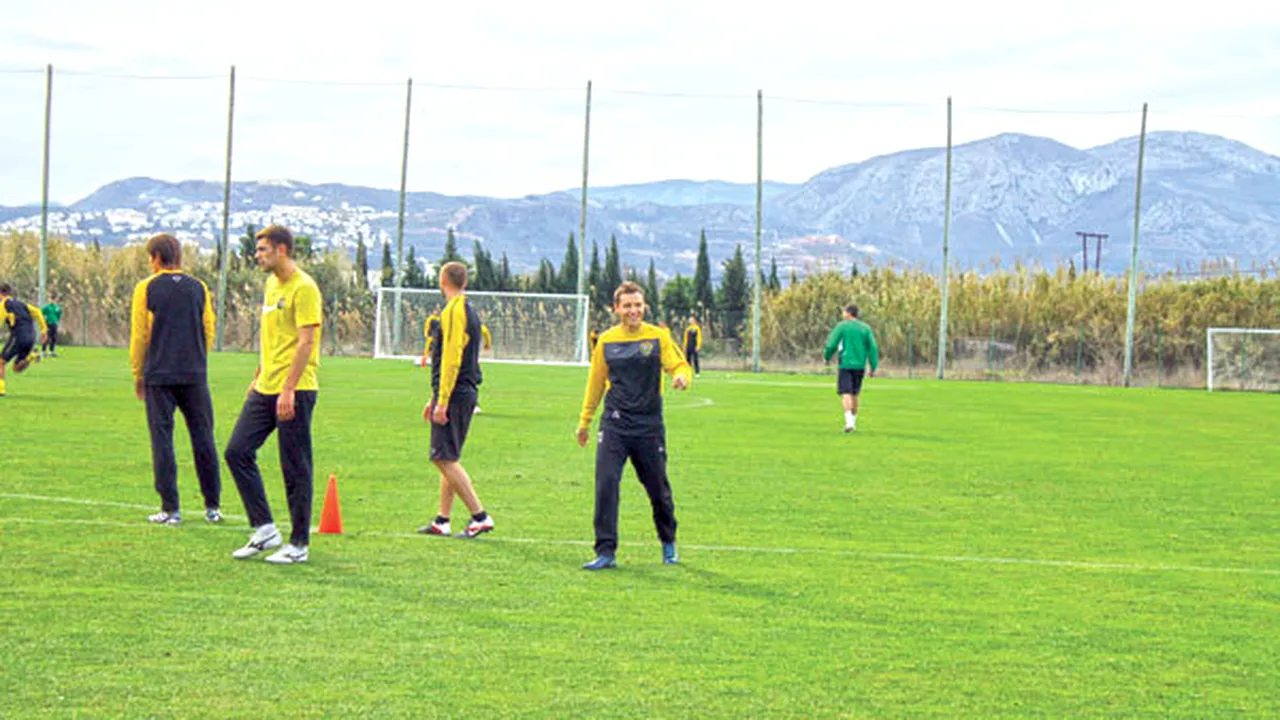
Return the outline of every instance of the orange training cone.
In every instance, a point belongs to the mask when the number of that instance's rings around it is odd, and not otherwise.
[[[337,490],[337,475],[331,474],[329,479],[324,501],[318,532],[324,534],[342,534],[343,526]]]

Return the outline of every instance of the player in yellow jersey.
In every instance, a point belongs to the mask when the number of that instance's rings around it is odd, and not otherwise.
[[[246,559],[282,544],[282,538],[275,526],[255,454],[272,433],[276,432],[291,524],[290,541],[266,560],[277,565],[307,562],[313,492],[313,467],[311,423],[318,392],[317,374],[322,319],[322,297],[316,282],[292,260],[293,236],[287,228],[273,224],[257,232],[256,259],[260,268],[268,274],[262,311],[260,364],[225,452],[226,462],[233,476],[254,530],[245,546],[232,554],[236,559]]]
[[[605,408],[599,427],[596,461],[594,525],[596,558],[583,566],[584,570],[599,570],[616,567],[619,491],[623,467],[629,459],[648,495],[665,565],[678,563],[676,536],[677,524],[667,470],[667,454],[662,406],[663,372],[673,376],[672,388],[683,391],[691,385],[691,369],[668,331],[642,321],[646,308],[643,289],[634,282],[623,282],[614,292],[614,311],[620,322],[602,334],[593,352],[576,438],[582,448],[588,444],[590,423],[603,396]]]
[[[690,314],[684,334],[684,353],[686,358],[691,365],[695,375],[700,375],[700,352],[703,336],[702,329],[695,315]]]
[[[205,520],[216,524],[223,520],[220,510],[221,485],[220,466],[214,438],[214,412],[208,383],[207,358],[214,341],[216,323],[210,291],[203,281],[181,271],[181,243],[171,234],[157,233],[145,244],[153,274],[135,286],[131,305],[130,358],[136,396],[144,402],[151,444],[154,486],[161,500],[161,511],[148,517],[151,522],[177,526],[181,521],[178,473],[173,442],[175,408],[182,413],[188,430],[197,477],[205,503]]]
[[[460,461],[478,399],[482,376],[479,360],[482,331],[479,316],[466,298],[467,270],[460,262],[448,262],[440,270],[440,286],[448,301],[440,317],[439,328],[431,346],[432,395],[423,412],[423,420],[431,423],[430,458],[440,475],[439,512],[433,522],[417,530],[423,534],[447,536],[451,533],[450,516],[455,496],[461,498],[471,513],[471,520],[460,537],[471,538],[494,530],[494,522],[477,496],[470,477]]]
[[[423,356],[417,365],[427,367],[431,362],[432,353],[437,339],[440,335],[440,316],[439,311],[433,311],[424,324],[424,335],[425,339]],[[481,323],[480,329],[482,338],[482,350],[487,351],[492,348],[492,335],[486,324]],[[477,404],[472,413],[480,413],[482,408]]]
[[[6,394],[5,371],[8,362],[13,361],[15,372],[21,373],[34,361],[40,359],[35,350],[38,328],[40,340],[43,344],[47,337],[47,324],[39,308],[20,301],[12,297],[13,289],[6,283],[0,283],[0,323],[9,328],[9,337],[0,354],[0,398]]]

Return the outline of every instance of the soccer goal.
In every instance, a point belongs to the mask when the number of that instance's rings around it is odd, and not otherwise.
[[[482,353],[482,361],[584,365],[589,360],[587,345],[587,321],[589,314],[589,301],[587,295],[484,292],[469,292],[465,295],[491,333],[492,349]],[[408,288],[380,287],[377,295],[374,358],[412,360],[422,357],[425,345],[424,328],[427,317],[443,310],[446,300],[439,290]]]
[[[1209,328],[1207,332],[1206,364],[1208,390],[1223,389],[1274,392],[1280,391],[1280,329],[1246,328]]]

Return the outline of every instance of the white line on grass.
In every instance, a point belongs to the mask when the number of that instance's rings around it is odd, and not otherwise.
[[[694,402],[671,405],[664,405],[664,410],[672,410],[693,409],[715,405],[711,398],[703,397]]]
[[[1153,565],[1085,561],[950,555],[934,555],[915,553],[743,546],[699,545],[681,543],[681,549],[694,551],[753,554],[808,554],[869,560],[892,560],[930,563],[1037,566],[1087,570],[1112,570],[1134,572],[1169,572],[1280,576],[1280,569],[1161,564]],[[144,522],[124,522],[105,520],[6,517],[0,515],[0,523],[92,525],[125,528],[158,527]],[[552,546],[592,547],[593,543],[586,540],[574,540],[506,537],[487,535],[482,542],[512,543]],[[121,503],[0,493],[0,497],[16,497],[24,499],[92,505],[120,506],[129,508],[148,507]],[[421,538],[419,533],[356,531],[349,534],[354,536],[402,539]],[[628,547],[651,547],[653,543],[633,541],[619,544]],[[213,529],[244,531],[244,527],[230,527],[223,525]],[[318,534],[318,528],[312,528],[312,534]]]
[[[112,501],[45,496],[17,493],[0,493],[0,498],[36,501],[41,502],[60,503],[90,506],[116,507],[129,509],[148,510],[156,510],[157,506]],[[224,513],[223,518],[237,520],[245,520],[245,517]]]

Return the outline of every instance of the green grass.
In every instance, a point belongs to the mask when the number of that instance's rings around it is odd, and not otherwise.
[[[0,404],[0,715],[169,716],[827,716],[1266,716],[1280,713],[1280,448],[1275,441],[1280,398],[1263,395],[1031,385],[869,380],[856,436],[843,436],[833,378],[705,373],[690,393],[668,395],[668,439],[684,564],[662,567],[643,492],[628,468],[624,481],[619,570],[591,575],[577,568],[590,557],[593,455],[571,440],[586,371],[490,364],[464,460],[498,528],[476,543],[415,536],[412,530],[433,516],[438,486],[427,462],[426,372],[401,363],[326,358],[315,424],[317,521],[327,474],[338,473],[345,535],[314,535],[309,565],[283,568],[229,558],[248,532],[230,474],[223,473],[228,528],[205,525],[181,421],[178,432],[180,483],[189,519],[180,529],[149,526],[143,518],[155,505],[143,408],[132,395],[123,351],[67,348],[63,357],[15,377]],[[211,366],[220,450],[229,435],[256,358],[223,354]],[[273,439],[260,454],[277,520],[288,525]]]

